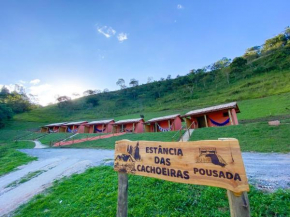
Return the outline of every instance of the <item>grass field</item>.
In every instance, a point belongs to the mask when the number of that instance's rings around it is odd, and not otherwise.
[[[290,120],[284,120],[280,126],[268,126],[267,122],[261,123],[255,123],[223,127],[202,128],[194,131],[189,141],[204,140],[209,140],[221,138],[235,138],[239,140],[242,151],[270,152],[290,152]]]
[[[3,145],[4,144],[0,145],[0,176],[12,171],[19,166],[30,162],[37,159],[38,158],[32,157],[31,157],[21,152],[16,150],[17,149],[31,148],[35,147],[33,142],[24,141],[22,142],[11,142],[7,144]]]
[[[32,132],[32,133],[29,134],[29,135],[21,137],[20,140],[34,140],[38,139],[47,135],[47,133]]]
[[[115,142],[119,140],[126,139],[134,141],[144,140],[147,141],[170,141],[174,140],[175,141],[179,138],[179,134],[177,134],[173,131],[174,132],[164,132],[152,133],[132,134],[127,134],[119,136],[111,137],[111,138],[88,141],[67,146],[60,147],[63,148],[93,148],[110,149],[114,149],[115,147]]]
[[[258,74],[249,78],[237,81],[229,84],[225,84],[217,88],[215,84],[204,88],[195,88],[194,94],[191,97],[185,87],[182,87],[175,92],[165,95],[158,99],[146,98],[138,100],[126,99],[126,105],[116,108],[115,101],[122,98],[122,94],[117,95],[112,99],[101,99],[99,106],[92,108],[86,108],[74,109],[69,111],[65,109],[60,109],[55,105],[48,106],[43,108],[36,109],[26,113],[16,115],[13,120],[27,122],[51,123],[63,121],[92,120],[112,118],[118,120],[124,117],[132,118],[137,117],[141,114],[145,115],[146,120],[152,117],[162,116],[175,113],[175,111],[183,113],[195,109],[232,101],[238,101],[241,105],[242,112],[246,112],[240,119],[250,119],[263,116],[267,116],[277,114],[284,114],[290,112],[285,108],[290,105],[288,100],[290,93],[290,70],[284,71],[275,71],[265,74]],[[74,101],[77,108],[79,104],[84,103],[85,98]],[[246,110],[242,109],[244,105]],[[273,101],[277,103],[272,104]],[[258,106],[261,104],[261,108]]]
[[[61,141],[73,135],[72,133],[50,133],[43,137],[38,140],[43,144],[50,145],[50,143]]]
[[[46,193],[38,195],[27,204],[20,207],[16,212],[16,216],[24,217],[31,216],[116,216],[116,212],[118,181],[117,174],[111,167],[98,167],[87,170],[84,174],[74,175],[70,178],[63,181],[57,181]],[[137,176],[129,176],[128,216],[133,216],[230,216],[228,201],[226,194],[226,190],[217,188],[184,184],[174,183],[156,179]],[[249,198],[252,216],[288,216],[290,212],[290,208],[289,204],[290,198],[290,190],[285,191],[281,190],[274,193],[264,193],[251,187],[249,194]]]

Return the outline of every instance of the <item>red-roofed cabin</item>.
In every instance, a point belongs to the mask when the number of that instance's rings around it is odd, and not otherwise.
[[[241,113],[236,102],[230,102],[232,103],[223,104],[219,105],[191,111],[187,113],[183,116],[181,117],[184,117],[186,121],[187,128],[195,129],[199,128],[208,127],[225,126],[232,125],[238,125],[237,113]]]
[[[179,114],[175,114],[175,115],[166,116],[162,117],[154,118],[144,123],[145,128],[145,132],[160,132],[175,131],[179,130],[182,128],[182,124],[181,122],[183,121]]]
[[[41,126],[41,132],[44,133],[57,133],[59,130],[60,126],[63,126],[61,125],[66,124],[66,122],[62,123],[55,123],[43,126],[42,128]]]
[[[112,119],[110,120],[106,120],[94,121],[87,123],[85,127],[84,128],[84,133],[112,133],[113,129],[113,124],[116,122]]]
[[[59,132],[64,132],[75,133],[79,131],[79,127],[81,131],[81,127],[82,129],[84,125],[88,123],[87,121],[80,121],[78,122],[71,122],[64,124],[59,128]]]
[[[139,133],[143,133],[144,131],[143,125],[144,121],[144,119],[143,118],[140,118],[136,119],[132,119],[122,120],[118,121],[113,124],[113,133],[128,132]]]

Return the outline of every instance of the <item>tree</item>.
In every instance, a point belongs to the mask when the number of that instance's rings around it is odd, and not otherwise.
[[[1,94],[1,97],[5,97],[10,94],[10,93],[9,89],[4,86],[1,88],[0,96]]]
[[[267,40],[266,41],[262,48],[261,52],[263,53],[261,54],[266,54],[274,50],[282,47],[286,45],[287,43],[287,38],[285,34],[280,34],[276,36]]]
[[[80,94],[78,93],[72,93],[72,95],[75,99],[76,98],[80,97]]]
[[[0,103],[0,128],[5,126],[4,121],[12,118],[13,117],[13,113],[12,109],[5,104]]]
[[[148,77],[147,82],[147,84],[150,83],[154,82],[153,81],[153,77]]]
[[[138,80],[137,80],[133,78],[134,79],[131,79],[129,84],[131,87],[135,87],[138,86],[139,83]]]
[[[103,91],[96,89],[98,90],[94,90],[95,94],[99,94]]]
[[[94,107],[98,106],[99,104],[99,98],[98,100],[97,96],[89,96],[88,98],[87,96],[86,103],[89,104],[90,104]]]
[[[215,70],[219,70],[229,66],[231,62],[231,59],[224,57],[223,58],[214,63],[213,64],[206,67],[205,68],[206,70],[209,69],[213,71]]]
[[[251,61],[259,57],[261,53],[261,46],[253,46],[255,47],[248,48],[243,56],[243,58],[247,59],[247,61]]]
[[[57,100],[58,106],[60,108],[68,108],[71,104],[71,98],[67,96],[58,96],[56,100]]]
[[[121,79],[117,79],[119,80],[115,83],[119,86],[120,86],[120,89],[125,89],[126,88],[125,81],[123,78],[119,78]]]
[[[168,75],[166,79],[167,80],[171,80],[171,75]]]
[[[238,58],[234,58],[233,62],[230,64],[230,68],[233,70],[239,70],[243,69],[246,65],[247,64],[247,60],[245,58],[241,57],[236,57]]]
[[[105,88],[103,91],[103,93],[105,93],[109,92],[109,89]]]
[[[87,96],[95,94],[95,91],[91,90],[87,90],[82,93],[84,94],[82,95]]]

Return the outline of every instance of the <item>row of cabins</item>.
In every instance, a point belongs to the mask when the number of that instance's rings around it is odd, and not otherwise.
[[[178,114],[155,118],[149,120],[145,122],[143,118],[120,120],[116,122],[113,119],[88,122],[86,121],[58,123],[46,125],[41,128],[41,132],[46,132],[51,133],[55,132],[90,133],[112,133],[129,132],[133,133],[152,132],[179,131],[182,127],[182,122],[185,121],[187,129],[194,129],[206,127],[211,127],[233,125],[238,125],[237,113],[241,113],[236,102],[231,102],[233,103],[229,103],[210,107],[191,111],[182,116]]]

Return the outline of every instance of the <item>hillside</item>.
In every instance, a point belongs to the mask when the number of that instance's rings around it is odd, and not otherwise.
[[[184,113],[190,110],[203,107],[231,101],[238,101],[242,110],[241,119],[253,119],[259,117],[265,117],[277,114],[289,114],[289,106],[286,101],[278,96],[279,94],[283,98],[287,98],[290,91],[290,45],[250,62],[240,72],[231,71],[227,81],[225,73],[231,67],[213,71],[200,73],[190,73],[185,76],[141,85],[117,91],[98,94],[80,98],[64,105],[58,104],[37,109],[21,114],[16,115],[13,120],[17,121],[49,123],[53,122],[79,120],[93,120],[107,118],[113,118],[117,119],[131,117],[137,117],[141,114],[145,115],[145,119],[162,115],[172,114],[177,112]],[[254,106],[258,107],[260,103],[273,107],[278,107],[279,112],[272,113],[267,111],[267,108],[261,108],[259,114],[243,116],[243,112],[251,112],[250,108]],[[262,98],[274,95],[278,95],[275,99],[275,106]],[[94,106],[87,102],[89,98],[97,99],[98,105]],[[256,105],[249,106],[250,99],[259,99]],[[276,100],[280,101],[280,105]]]

